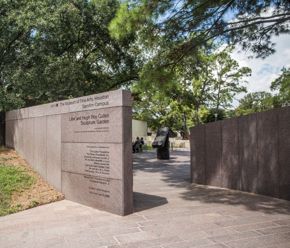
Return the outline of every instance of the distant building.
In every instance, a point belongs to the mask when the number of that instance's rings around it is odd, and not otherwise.
[[[132,123],[132,139],[135,140],[137,136],[138,137],[142,137],[146,138],[147,134],[147,123],[146,121],[134,120],[133,118]]]

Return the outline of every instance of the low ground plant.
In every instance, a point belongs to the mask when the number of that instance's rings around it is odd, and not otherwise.
[[[13,193],[22,191],[28,189],[32,186],[35,181],[33,177],[27,174],[23,169],[9,164],[9,158],[1,158],[0,161],[0,216],[10,214],[19,211],[19,207],[11,205],[12,197]]]

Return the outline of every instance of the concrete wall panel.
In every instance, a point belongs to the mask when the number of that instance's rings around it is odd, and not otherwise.
[[[5,114],[4,112],[0,112],[0,147],[5,145]]]
[[[194,183],[201,184],[205,184],[205,132],[205,127],[204,125],[200,125],[194,128],[191,128],[190,133],[191,158],[191,181]]]
[[[131,107],[132,101],[130,92],[118,90],[109,92],[51,103],[8,112],[5,119],[8,127],[6,131],[7,145],[16,149],[42,177],[57,189],[63,192],[66,198],[98,208],[122,215],[133,213],[133,183],[132,160],[132,112]]]
[[[222,151],[221,174],[221,179],[222,181],[221,186],[226,188],[230,188],[239,190],[241,188],[240,181],[240,174],[239,155],[239,151],[238,128],[238,119],[234,118],[234,119],[222,122],[221,121],[222,131]]]
[[[61,116],[59,115],[50,115],[52,116],[47,116],[47,129],[46,152],[46,163],[47,177],[47,181],[51,183],[55,188],[61,191],[61,153],[62,155],[61,146]]]
[[[124,215],[124,212],[122,210],[123,194],[122,189],[123,189],[121,180],[115,180],[107,178],[95,177],[95,176],[79,174],[68,172],[62,172],[62,188],[65,193],[65,197],[70,200],[74,201],[96,208],[114,213],[120,215]]]
[[[278,153],[279,167],[280,171],[279,176],[280,180],[279,181],[279,192],[280,198],[290,200],[290,107],[286,108],[285,109],[285,110],[278,113],[278,124],[279,122],[278,131],[279,142],[278,147]]]
[[[121,180],[123,176],[123,168],[120,162],[124,159],[123,149],[119,144],[115,144],[85,143],[62,143],[62,170],[68,172],[72,172],[80,174],[88,174],[93,176],[118,179]],[[84,164],[84,166],[80,166],[80,164]]]
[[[6,146],[10,148],[14,148],[14,143],[15,127],[15,120],[9,120],[7,121],[6,122],[5,139]]]
[[[207,184],[220,187],[221,185],[221,159],[222,151],[221,122],[218,122],[214,123],[209,123],[205,128],[205,145],[206,149],[205,154],[206,167],[205,172],[205,178],[206,184]]]
[[[258,164],[258,184],[257,193],[267,195],[279,197],[279,175],[278,152],[278,111],[270,111],[266,113],[268,114],[260,113],[257,114],[257,130]]]
[[[257,192],[258,169],[257,154],[257,129],[256,114],[247,116],[238,119],[239,123],[239,152],[240,160],[239,158],[241,173],[241,190],[249,192]]]
[[[24,120],[22,119],[17,119],[19,120],[15,120],[15,125],[14,146],[15,148],[21,156],[23,156],[24,144],[23,126]]]
[[[23,124],[23,129],[24,149],[23,147],[24,151],[23,156],[28,163],[31,164],[33,163],[34,159],[34,148],[33,144],[34,136],[34,120],[31,118],[26,118],[28,119],[23,119],[24,123]]]
[[[135,141],[137,137],[142,137],[146,138],[147,136],[147,130],[148,130],[147,126],[147,122],[145,121],[136,120],[132,120],[132,141]]]
[[[67,127],[62,129],[62,142],[115,142],[119,143],[122,142],[122,132],[119,131],[122,129],[122,107],[117,107],[113,108],[103,109],[75,112],[62,115],[62,126]]]
[[[34,118],[34,131],[33,148],[34,152],[33,161],[32,165],[40,174],[45,180],[47,179],[46,158],[47,157],[46,150],[47,150],[46,145],[47,133],[46,120],[46,116],[41,116],[43,117]]]
[[[282,198],[290,201],[290,107],[282,108],[250,115],[208,124],[191,128],[191,160],[192,182],[203,184],[203,182],[196,180],[197,164],[199,173],[197,177],[205,177],[206,179],[204,183],[209,185],[218,186]],[[198,150],[198,147],[204,147],[205,160],[197,162],[197,158],[201,157],[202,151]],[[202,128],[205,128],[205,136],[201,135]]]
[[[130,102],[131,97],[128,97],[128,92],[123,95],[123,102],[125,106],[122,111],[122,127],[123,125],[122,132],[122,141],[124,145],[122,146],[123,162],[122,160],[123,168],[123,200],[122,198],[123,206],[123,216],[131,213],[134,211],[133,206],[133,168],[132,163],[133,165],[132,148],[132,108],[127,106]]]

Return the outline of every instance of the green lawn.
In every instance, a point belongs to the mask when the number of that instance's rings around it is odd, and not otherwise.
[[[20,192],[23,190],[30,188],[30,186],[34,183],[35,179],[26,173],[28,172],[23,171],[23,169],[10,165],[9,164],[9,159],[0,158],[0,216],[1,216],[13,213],[19,211],[18,207],[12,207],[11,204],[11,198],[13,193],[16,192]]]

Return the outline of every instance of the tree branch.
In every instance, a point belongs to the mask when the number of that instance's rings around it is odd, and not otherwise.
[[[134,80],[138,80],[139,78],[139,76],[137,75],[130,75],[130,76],[122,80],[120,80],[112,85],[109,86],[108,90],[111,90],[117,87],[118,86],[120,86],[129,81]]]
[[[234,22],[228,22],[229,25],[235,25],[240,23],[244,23],[260,20],[265,20],[272,19],[278,17],[286,16],[290,16],[290,12],[286,12],[288,13],[279,14],[266,17],[259,17],[243,20],[238,21]]]

